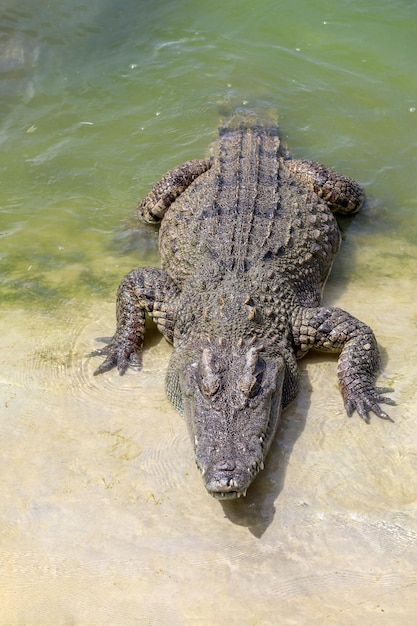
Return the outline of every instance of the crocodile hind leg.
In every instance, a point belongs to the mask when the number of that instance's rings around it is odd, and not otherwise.
[[[309,188],[325,201],[332,211],[348,214],[357,212],[362,206],[364,198],[364,194],[362,189],[356,181],[312,160],[304,160],[290,159],[285,161],[285,166],[288,171],[305,186]]]
[[[107,346],[92,353],[93,356],[106,355],[106,360],[94,371],[95,376],[116,367],[122,376],[130,365],[139,364],[145,331],[145,314],[148,313],[167,340],[172,342],[175,321],[173,302],[178,294],[178,290],[167,273],[162,270],[150,267],[133,270],[126,275],[119,286],[117,297],[117,331]]]
[[[380,408],[379,403],[395,404],[392,400],[381,395],[392,390],[387,388],[377,388],[374,383],[380,362],[380,354],[374,334],[369,327],[345,311],[335,307],[308,308],[300,307],[293,313],[293,336],[298,358],[302,356],[311,348],[322,351],[340,353],[338,364],[338,378],[347,414],[351,416],[355,410],[366,422],[370,421],[367,413],[372,412],[382,419],[390,419],[388,415]]]
[[[138,213],[145,222],[152,223],[157,223],[161,221],[165,213],[169,207],[175,200],[195,179],[206,171],[211,167],[211,160],[190,160],[176,167],[168,172],[157,182],[149,193],[140,203],[137,208]]]

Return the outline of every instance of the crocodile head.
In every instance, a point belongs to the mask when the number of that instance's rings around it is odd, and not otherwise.
[[[285,371],[284,361],[281,356],[270,359],[262,356],[262,347],[249,346],[232,349],[228,341],[211,342],[200,349],[198,353],[180,367],[179,380],[183,409],[194,444],[196,464],[201,471],[206,488],[211,495],[220,499],[231,499],[246,495],[246,491],[257,474],[264,466],[264,462],[280,418],[282,389]]]

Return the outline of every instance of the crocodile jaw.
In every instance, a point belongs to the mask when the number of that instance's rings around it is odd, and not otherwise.
[[[188,374],[182,386],[185,417],[194,442],[195,458],[207,490],[214,498],[223,500],[236,499],[245,496],[248,488],[263,466],[280,419],[282,394],[285,369],[283,358],[279,357],[267,362],[267,367],[258,394],[247,402],[240,405],[236,402],[236,397],[229,397],[227,385],[223,395],[210,402],[200,394],[196,378],[196,368],[193,363],[187,368]]]
[[[248,487],[260,470],[264,468],[264,463],[262,460],[260,463],[255,465],[252,469],[247,468],[247,477],[242,476],[240,480],[235,477],[231,477],[226,475],[218,475],[213,477],[209,480],[205,480],[205,486],[208,492],[215,498],[221,500],[228,500],[241,498],[246,496]],[[201,470],[203,478],[205,478],[205,474],[204,470]],[[242,485],[247,485],[246,487],[242,487]]]

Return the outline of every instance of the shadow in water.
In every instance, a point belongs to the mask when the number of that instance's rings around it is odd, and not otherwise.
[[[309,387],[308,378],[303,371],[300,382],[303,386],[303,408],[296,411],[297,401],[293,402],[284,412],[281,418],[281,422],[267,458],[264,470],[259,473],[250,487],[245,498],[221,502],[225,515],[232,523],[246,527],[256,537],[261,537],[273,520],[276,511],[275,503],[284,486],[286,471],[294,445],[302,433],[305,427],[310,401],[310,392],[306,391]]]

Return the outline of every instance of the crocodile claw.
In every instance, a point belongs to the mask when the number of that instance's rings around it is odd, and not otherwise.
[[[100,348],[92,352],[89,356],[106,356],[106,358],[103,362],[94,372],[94,376],[96,376],[106,372],[116,367],[120,375],[124,375],[129,367],[134,367],[139,368],[141,364],[141,359],[139,354],[135,351],[135,347],[127,345],[124,343],[117,343],[113,341],[103,348]]]
[[[382,395],[382,394],[394,391],[390,388],[385,387],[381,388],[375,388],[370,385],[367,389],[362,389],[360,393],[356,389],[346,393],[345,404],[346,412],[350,418],[356,410],[359,415],[366,423],[370,423],[369,413],[371,412],[380,418],[393,422],[395,421],[384,411],[380,408],[379,404],[383,403],[391,405],[395,405],[395,401]]]

